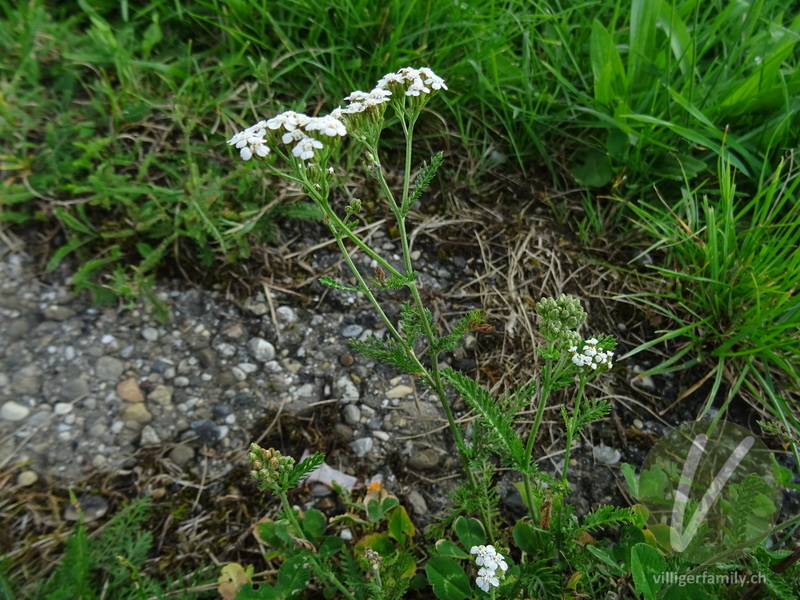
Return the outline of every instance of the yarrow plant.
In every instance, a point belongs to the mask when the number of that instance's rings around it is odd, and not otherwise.
[[[571,565],[584,552],[575,541],[580,530],[630,520],[631,511],[606,507],[587,516],[581,525],[562,500],[569,490],[567,482],[570,448],[582,429],[608,412],[607,403],[583,400],[586,383],[612,368],[613,337],[584,339],[577,331],[587,316],[576,297],[543,298],[536,306],[546,346],[539,349],[545,363],[538,379],[495,397],[461,372],[440,366],[440,354],[457,349],[468,332],[491,333],[479,310],[469,312],[451,326],[449,334],[439,335],[430,310],[423,305],[409,250],[406,218],[443,162],[442,152],[423,164],[411,186],[413,129],[425,105],[438,93],[449,88],[430,68],[404,68],[382,77],[371,91],[353,91],[327,116],[315,116],[289,111],[261,121],[228,139],[244,161],[261,160],[270,173],[297,183],[320,209],[354,279],[347,283],[323,276],[320,282],[337,290],[360,293],[370,302],[386,329],[386,336],[350,340],[352,348],[363,356],[383,362],[412,377],[442,405],[466,480],[454,495],[455,513],[432,531],[442,537],[448,525],[461,546],[441,537],[424,568],[435,595],[445,600],[485,595],[506,597],[560,595],[561,586],[544,565],[565,560]],[[259,530],[285,553],[287,565],[309,563],[323,588],[348,598],[400,598],[414,578],[416,560],[409,554],[414,528],[401,505],[384,490],[369,489],[363,501],[343,500],[353,510],[363,510],[367,518],[344,516],[333,521],[364,529],[354,548],[359,561],[352,560],[340,537],[325,537],[315,512],[300,513],[290,506],[286,493],[323,462],[320,454],[298,464],[273,449],[265,450],[253,444],[248,456],[260,487],[281,497],[281,520]],[[335,155],[343,143],[355,143],[363,150],[368,174],[376,178],[396,225],[402,252],[402,265],[372,247],[356,233],[363,203],[356,198],[338,210],[331,201]],[[579,389],[571,412],[561,407],[566,430],[564,466],[558,479],[537,471],[535,459],[535,444],[549,394],[576,381]],[[405,136],[404,180],[397,198],[387,182],[380,159],[379,142],[387,108],[392,110]],[[521,474],[520,493],[530,514],[510,531],[501,525],[495,475],[498,466]],[[378,297],[383,290],[404,288],[409,293],[396,322],[389,317]],[[467,431],[456,420],[450,403],[455,391],[477,415]],[[372,260],[375,276],[368,276],[355,264],[349,242]],[[526,431],[518,416],[531,402],[537,406],[533,425]],[[522,551],[519,564],[495,550],[495,543]],[[228,587],[247,578],[235,569],[224,582]],[[386,534],[376,529],[381,519],[388,519]],[[463,561],[474,555],[475,565]],[[473,580],[466,575],[473,568]]]

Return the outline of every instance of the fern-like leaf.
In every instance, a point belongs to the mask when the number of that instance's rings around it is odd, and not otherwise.
[[[350,345],[353,350],[360,355],[369,358],[373,358],[393,367],[404,373],[414,375],[422,375],[423,373],[419,366],[418,362],[409,354],[411,351],[391,338],[385,341],[372,334],[364,340],[350,339]]]
[[[296,486],[324,463],[325,456],[319,452],[315,452],[314,454],[295,465],[289,473],[287,480],[287,488],[291,489]]]
[[[415,180],[413,190],[407,199],[403,204],[401,208],[401,216],[405,217],[414,203],[419,199],[432,180],[441,165],[443,161],[443,154],[441,151],[432,156],[430,164],[424,163],[420,169],[419,173]]]
[[[481,310],[473,310],[468,313],[457,322],[450,333],[437,340],[434,345],[435,352],[450,352],[461,346],[463,337],[472,329],[481,324],[483,319]]]
[[[327,276],[322,276],[319,280],[322,284],[332,288],[344,291],[359,292],[363,291],[358,287],[352,286],[340,283],[333,279]]]
[[[510,424],[513,415],[504,414],[502,407],[498,405],[488,392],[471,379],[460,372],[448,368],[441,371],[442,376],[453,385],[466,402],[476,410],[483,420],[493,441],[499,446],[498,452],[503,462],[519,470],[524,468],[524,456],[525,452],[520,439],[516,434]]]
[[[584,516],[581,528],[588,531],[591,531],[605,526],[614,524],[631,523],[634,518],[634,514],[631,508],[627,507],[602,506]]]

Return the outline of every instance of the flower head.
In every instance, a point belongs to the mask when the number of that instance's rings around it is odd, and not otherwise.
[[[476,585],[485,592],[488,592],[491,587],[499,587],[500,583],[500,579],[509,568],[502,555],[498,553],[492,545],[480,545],[471,547],[470,554],[477,555],[475,561],[480,568],[476,580]],[[500,573],[498,578],[498,569]]]
[[[569,347],[568,350],[572,355],[572,360],[574,364],[580,367],[587,367],[593,371],[601,367],[610,370],[613,366],[611,360],[613,356],[613,352],[609,350],[597,349],[598,340],[594,338],[586,340],[579,353],[577,345]]]
[[[269,487],[272,488],[279,484],[283,473],[291,471],[294,466],[295,462],[293,458],[288,456],[284,456],[278,451],[274,449],[263,449],[258,444],[252,443],[248,455],[248,459],[252,465],[251,477],[259,482],[265,488]]]
[[[226,142],[240,150],[240,155],[243,160],[247,161],[254,155],[264,158],[270,153],[270,149],[265,140],[267,122],[261,120],[260,122],[234,135],[234,136]]]
[[[557,299],[549,298],[544,298],[536,304],[536,311],[541,318],[539,329],[543,336],[550,342],[558,342],[565,345],[577,345],[579,339],[573,331],[586,319],[586,314],[581,307],[580,302],[577,298],[562,293]]]
[[[303,160],[309,160],[313,158],[315,149],[322,149],[324,144],[320,141],[310,137],[305,137],[299,141],[293,149],[292,153],[294,156]]]

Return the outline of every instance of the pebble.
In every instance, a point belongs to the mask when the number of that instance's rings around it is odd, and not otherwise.
[[[265,363],[275,359],[275,347],[269,342],[262,338],[256,337],[248,341],[247,346],[253,358],[260,362]]]
[[[40,478],[36,472],[29,470],[20,472],[17,478],[17,485],[24,487],[28,487],[34,484]]]
[[[356,324],[351,324],[346,326],[342,330],[342,336],[346,338],[354,338],[359,336],[364,330],[363,326]]]
[[[101,356],[96,363],[96,375],[99,379],[110,382],[116,382],[122,374],[124,370],[124,364],[119,359],[108,356]]]
[[[173,389],[171,386],[162,385],[158,385],[155,389],[148,394],[148,399],[161,405],[162,406],[167,406],[172,403]]]
[[[17,403],[13,401],[8,401],[0,409],[0,418],[6,421],[16,422],[25,419],[30,413],[30,409],[23,405]]]
[[[144,403],[133,403],[126,406],[123,411],[122,414],[123,419],[143,425],[149,423],[153,420],[153,416],[149,411]]]
[[[385,394],[386,398],[391,399],[401,398],[413,394],[414,389],[409,386],[400,384],[389,390]]]
[[[41,368],[34,364],[25,366],[14,374],[11,379],[11,387],[14,392],[18,394],[26,394],[33,395],[38,394],[41,384],[43,372]]]
[[[82,378],[77,378],[69,381],[61,388],[61,397],[68,401],[72,401],[90,394],[90,388],[88,382]]]
[[[117,384],[116,391],[120,398],[129,402],[144,402],[145,398],[137,382],[136,378],[129,378]]]
[[[612,465],[618,463],[621,458],[621,454],[619,450],[601,444],[601,445],[593,447],[594,456],[597,461],[605,464]]]
[[[232,344],[225,342],[223,342],[216,345],[215,348],[223,357],[229,358],[234,356],[237,352],[236,347]]]
[[[80,510],[83,515],[85,522],[90,522],[98,519],[105,515],[108,510],[108,504],[106,500],[100,496],[90,495],[84,495],[78,499],[78,503]],[[63,514],[64,519],[70,521],[77,521],[79,517],[79,512],[72,504],[68,504],[65,508]]]
[[[160,445],[162,441],[153,427],[149,425],[145,425],[142,429],[141,433],[140,444],[142,446],[147,446]]]
[[[286,306],[281,306],[276,309],[277,315],[282,322],[286,324],[292,324],[297,322],[298,318],[297,314],[292,307]]]
[[[438,466],[440,459],[440,453],[435,449],[431,448],[427,448],[420,451],[415,452],[409,457],[408,464],[409,468],[416,470],[431,470]]]
[[[171,461],[180,467],[184,467],[188,462],[194,458],[194,449],[185,444],[179,444],[169,452],[169,457]]]
[[[66,402],[57,402],[53,408],[53,412],[57,415],[61,416],[66,415],[73,410],[73,404]]]
[[[380,430],[375,429],[377,430],[372,431],[372,436],[384,442],[389,441],[390,437],[390,436],[387,432]]]
[[[242,369],[237,366],[231,367],[231,372],[238,382],[244,382],[247,378],[247,374]]]
[[[212,446],[216,444],[223,436],[222,435],[221,428],[212,421],[208,419],[199,419],[191,423],[190,427],[197,436],[198,440],[201,444]]]
[[[361,412],[357,405],[351,404],[346,404],[343,410],[343,418],[346,423],[350,425],[354,425],[358,423],[361,417]]]
[[[74,318],[77,314],[75,311],[67,307],[61,306],[49,306],[44,309],[43,313],[46,318],[53,321],[62,322]]]
[[[141,332],[142,337],[145,341],[153,342],[157,340],[159,336],[158,329],[151,327],[145,327]]]
[[[644,427],[644,423],[639,419],[637,418],[633,420],[633,425],[638,429],[642,431]]]
[[[367,437],[354,440],[350,445],[351,448],[357,457],[361,458],[367,455],[371,451],[373,447],[374,441],[372,437]]]
[[[413,509],[415,517],[416,516],[427,514],[428,510],[427,504],[421,493],[416,490],[412,490],[405,496],[408,503]]]
[[[337,380],[336,385],[341,393],[340,401],[343,403],[357,402],[360,398],[360,394],[358,389],[349,376],[342,376]]]

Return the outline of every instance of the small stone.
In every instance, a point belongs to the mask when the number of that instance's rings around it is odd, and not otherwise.
[[[145,425],[142,429],[141,433],[140,442],[140,446],[152,446],[161,444],[161,440],[157,433],[153,427],[149,425]]]
[[[17,403],[13,401],[8,401],[0,409],[0,418],[6,421],[15,422],[25,419],[30,413],[30,409],[23,405]]]
[[[62,398],[68,401],[72,401],[85,396],[88,396],[90,392],[90,388],[88,382],[82,378],[77,378],[69,381],[62,387],[61,392]]]
[[[237,392],[233,399],[234,403],[240,406],[250,406],[253,402],[253,397],[252,393],[248,390],[242,390]]]
[[[298,318],[297,314],[291,307],[287,306],[281,306],[276,309],[277,317],[285,324],[291,324],[297,322]]]
[[[104,435],[108,428],[104,423],[95,423],[88,431],[89,436],[95,438],[99,438]]]
[[[61,416],[66,415],[73,410],[73,404],[66,402],[57,402],[53,408],[53,412],[57,415]]]
[[[351,324],[344,327],[342,331],[342,336],[346,338],[354,338],[360,335],[364,330],[363,326],[356,324]]]
[[[212,421],[208,419],[199,419],[191,423],[190,427],[197,436],[199,442],[205,445],[213,446],[222,438],[220,427]]]
[[[337,380],[336,385],[341,393],[341,403],[347,403],[356,402],[360,399],[360,394],[358,389],[349,377],[343,376]]]
[[[185,376],[179,376],[174,379],[174,386],[180,388],[189,386],[190,382],[189,378]]]
[[[17,478],[17,485],[24,487],[28,487],[34,484],[39,478],[37,473],[31,470],[27,470],[20,473]]]
[[[386,398],[392,399],[405,397],[413,393],[414,390],[410,386],[401,384],[396,386],[385,393]]]
[[[124,371],[124,366],[123,362],[116,358],[108,356],[101,356],[96,363],[96,376],[103,381],[116,382]]]
[[[637,418],[633,420],[633,423],[634,427],[640,430],[644,429],[644,423],[639,419]]]
[[[184,467],[188,462],[194,458],[194,449],[185,444],[180,444],[173,449],[169,454],[169,457],[171,461],[180,467]]]
[[[26,394],[33,395],[38,394],[42,382],[43,370],[37,365],[27,365],[12,375],[11,382],[11,389],[18,394]]]
[[[131,403],[125,407],[122,413],[122,417],[127,421],[132,421],[141,425],[144,425],[151,422],[153,418],[152,414],[149,411],[144,403]]]
[[[296,392],[296,395],[301,398],[311,398],[315,395],[316,391],[316,387],[311,383],[306,383],[299,387]]]
[[[241,363],[237,366],[242,372],[248,375],[253,373],[258,370],[258,366],[254,364],[250,363]]]
[[[262,316],[268,313],[269,309],[266,303],[258,302],[253,304],[249,304],[246,308],[256,316]]]
[[[158,330],[152,327],[145,327],[141,332],[142,338],[149,342],[154,342],[158,339],[159,335]]]
[[[418,515],[417,516],[426,514],[428,510],[427,504],[423,496],[416,490],[412,490],[407,494],[406,499],[413,509],[414,515]]]
[[[256,337],[258,338],[252,338],[247,344],[248,349],[253,357],[255,359],[263,363],[273,360],[275,356],[275,349],[273,345],[265,339]]]
[[[116,340],[114,336],[109,334],[106,334],[102,336],[101,341],[102,344],[107,345],[116,342]]]
[[[43,310],[45,318],[54,321],[62,322],[71,319],[75,317],[77,313],[68,307],[60,306],[49,306]]]
[[[155,389],[148,394],[148,399],[162,406],[168,406],[172,404],[173,387],[164,385],[158,385]]]
[[[98,519],[105,515],[108,509],[108,504],[103,497],[92,495],[85,495],[78,499],[78,503],[80,510],[83,515],[85,522],[90,522]],[[79,517],[79,513],[73,505],[70,504],[65,507],[63,515],[64,519],[70,521],[77,521]]]
[[[408,466],[415,470],[431,470],[438,466],[440,458],[440,455],[438,451],[432,448],[427,448],[417,452],[413,453],[408,460]]]
[[[228,358],[233,357],[236,353],[236,347],[232,344],[224,342],[216,345],[215,347],[217,351],[224,357]]]
[[[242,369],[237,366],[231,368],[231,372],[238,382],[242,382],[247,379],[247,375]]]
[[[334,434],[338,440],[346,441],[347,440],[351,440],[354,434],[353,429],[349,426],[343,423],[336,423],[334,426]]]
[[[209,368],[215,365],[217,357],[215,351],[210,348],[205,348],[200,350],[197,354],[197,358],[200,365],[204,368]]]
[[[121,399],[130,402],[144,402],[145,398],[137,382],[136,378],[130,378],[121,382],[116,386],[116,390]]]
[[[346,405],[343,410],[343,418],[346,423],[350,425],[356,425],[360,420],[361,416],[361,412],[359,408],[355,405],[351,403]]]
[[[74,347],[72,346],[66,346],[64,349],[63,353],[65,360],[70,361],[74,360],[76,356],[76,352]]]
[[[353,365],[355,361],[354,355],[347,353],[349,354],[344,354],[339,356],[339,361],[340,365],[347,367]]]
[[[242,337],[245,333],[244,329],[241,324],[237,323],[222,331],[223,335],[231,339],[238,339]]]
[[[601,445],[594,447],[594,456],[597,461],[605,464],[612,465],[618,463],[621,458],[621,454],[619,450],[601,444]]]
[[[360,438],[351,442],[350,446],[353,451],[357,457],[364,457],[371,451],[373,447],[374,441],[372,437],[366,437],[364,438]]]
[[[390,436],[387,432],[380,430],[374,430],[372,433],[373,437],[385,442],[390,440]]]
[[[409,256],[413,262],[419,259],[421,255],[421,251],[419,250],[413,250],[409,255]]]

